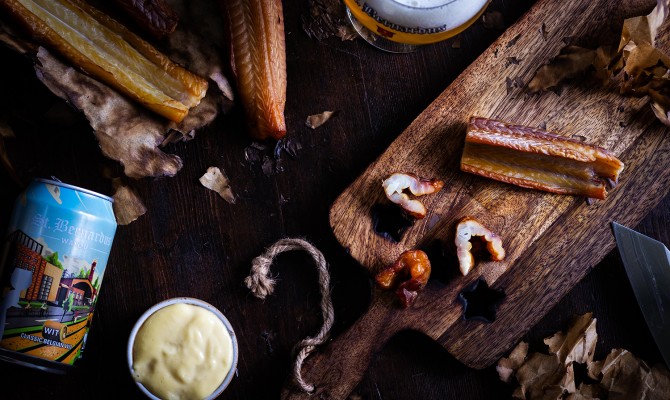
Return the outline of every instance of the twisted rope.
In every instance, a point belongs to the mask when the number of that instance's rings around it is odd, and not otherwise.
[[[334,319],[334,315],[330,291],[330,279],[327,263],[322,253],[310,243],[302,239],[288,238],[277,241],[262,254],[253,260],[250,275],[244,279],[244,283],[257,298],[264,299],[273,292],[276,281],[270,275],[270,267],[275,257],[284,252],[296,250],[303,250],[310,254],[316,264],[321,295],[321,309],[323,317],[323,325],[316,336],[306,338],[298,343],[293,350],[297,354],[293,366],[292,377],[295,384],[305,392],[314,392],[314,386],[304,381],[301,372],[303,362],[316,347],[324,343],[328,338]]]

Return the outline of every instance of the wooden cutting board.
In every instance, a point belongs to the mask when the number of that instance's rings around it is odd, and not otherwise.
[[[645,99],[630,99],[579,80],[565,86],[561,94],[528,95],[523,88],[508,87],[507,78],[527,83],[539,66],[545,63],[565,45],[563,38],[574,38],[576,44],[593,45],[603,42],[617,44],[622,19],[650,12],[654,0],[577,0],[571,1],[541,0],[473,63],[391,144],[387,151],[338,197],[331,209],[330,221],[334,234],[351,255],[373,275],[407,249],[436,247],[436,243],[445,243],[447,250],[453,241],[456,222],[465,215],[474,216],[502,237],[508,255],[503,262],[480,262],[466,278],[458,275],[458,263],[433,259],[433,278],[410,309],[401,310],[393,294],[375,289],[370,309],[349,329],[308,360],[303,370],[304,379],[316,385],[317,398],[344,398],[351,392],[366,370],[372,356],[398,331],[408,329],[420,331],[437,341],[462,363],[477,369],[494,364],[615,246],[609,225],[612,220],[634,227],[666,194],[670,185],[670,141],[668,128],[657,121]],[[626,164],[619,183],[606,200],[587,205],[585,199],[518,188],[461,172],[459,166],[468,118],[473,115],[499,119],[531,126],[546,125],[548,130],[584,138],[585,142],[610,149]],[[429,211],[427,217],[414,223],[396,243],[374,232],[374,206],[387,203],[381,187],[382,180],[397,170],[445,180],[445,188],[437,194],[421,198]],[[459,293],[482,279],[492,288],[505,294],[495,310],[494,322],[464,318]],[[284,391],[283,398],[307,397],[288,387]],[[658,44],[667,52],[669,47],[660,39]],[[516,57],[518,64],[508,62],[506,57]],[[668,32],[664,27],[659,38]]]

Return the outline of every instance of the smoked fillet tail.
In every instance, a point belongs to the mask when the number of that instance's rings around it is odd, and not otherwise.
[[[239,94],[246,112],[251,137],[258,140],[270,138],[281,139],[286,133],[284,110],[286,98],[286,59],[284,29],[284,21],[281,0],[221,0],[229,28],[231,60],[233,72],[236,78]]]
[[[605,199],[607,195],[606,182],[615,184],[624,167],[623,163],[607,150],[542,130],[478,117],[472,117],[467,132],[465,146],[461,162],[461,170],[522,187],[537,189],[560,194],[580,195],[598,199]]]

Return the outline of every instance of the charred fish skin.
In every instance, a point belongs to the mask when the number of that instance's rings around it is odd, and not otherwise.
[[[461,161],[461,170],[496,180],[527,188],[536,189],[559,194],[579,195],[604,200],[607,196],[606,182],[616,182],[624,167],[623,163],[607,150],[543,130],[480,117],[472,117],[469,123],[463,155]]]
[[[284,113],[287,81],[286,76],[286,58],[283,7],[280,0],[222,0],[221,2],[229,29],[231,67],[236,80],[238,91],[246,113],[250,134],[256,141],[271,138],[278,140],[286,135],[286,127]]]

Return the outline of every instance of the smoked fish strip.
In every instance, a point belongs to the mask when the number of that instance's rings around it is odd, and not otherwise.
[[[127,13],[135,22],[137,26],[145,30],[155,38],[161,39],[174,32],[177,26],[179,18],[177,14],[165,0],[114,0],[115,3]]]
[[[250,135],[258,141],[270,138],[281,139],[286,133],[284,113],[286,98],[286,59],[283,10],[281,0],[221,0],[222,5],[229,29],[231,66],[236,80],[238,91],[246,113]]]
[[[537,189],[560,194],[579,195],[599,199],[605,199],[607,195],[606,182],[616,183],[624,167],[623,163],[607,150],[542,130],[479,117],[471,117],[468,128],[463,155],[461,159],[461,170],[489,178],[527,188]]]
[[[72,64],[97,79],[107,84],[165,118],[175,122],[181,122],[191,108],[197,105],[205,95],[208,87],[207,81],[176,64],[148,43],[108,16],[80,0],[0,0],[0,5],[6,10],[41,44],[56,51]]]

